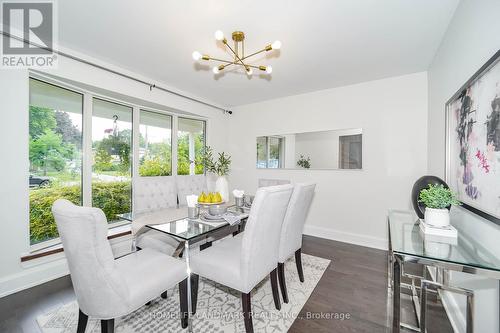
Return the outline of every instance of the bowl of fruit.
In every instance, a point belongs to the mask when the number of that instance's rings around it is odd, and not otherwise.
[[[199,195],[198,199],[198,203],[202,205],[219,205],[223,203],[222,197],[220,193],[218,192],[210,192],[207,194],[203,192]]]

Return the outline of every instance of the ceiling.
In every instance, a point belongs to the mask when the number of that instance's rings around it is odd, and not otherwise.
[[[155,0],[143,1],[121,0],[66,0],[58,2],[59,20],[59,43],[63,46],[138,73],[223,106],[234,106],[360,82],[427,70],[451,19],[459,0],[273,0],[236,1],[232,0]],[[214,38],[214,32],[220,28],[227,36],[237,29],[246,33],[245,48],[248,53],[262,48],[267,44],[278,39],[282,42],[282,49],[256,57],[255,64],[273,65],[273,75],[254,75],[250,79],[241,71],[231,71],[215,76],[208,65],[195,63],[190,55],[196,50],[218,57],[229,57],[224,49]]]

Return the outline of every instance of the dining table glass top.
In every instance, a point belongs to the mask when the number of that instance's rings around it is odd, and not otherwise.
[[[419,220],[415,213],[411,211],[403,211],[393,210],[389,212],[388,222],[389,224],[389,236],[390,246],[393,253],[423,258],[489,270],[500,271],[500,260],[498,254],[500,251],[500,244],[498,241],[494,242],[489,242],[474,236],[469,232],[468,228],[475,223],[491,223],[476,217],[471,213],[459,208],[451,211],[450,215],[451,224],[458,230],[458,237],[454,239],[424,235],[420,229]],[[492,238],[500,239],[500,228],[496,228],[492,225],[491,231],[499,234]]]
[[[190,240],[198,238],[225,227],[229,226],[229,223],[225,221],[207,221],[202,219],[201,215],[206,209],[202,207],[200,209],[200,217],[193,219],[186,217],[170,221],[160,224],[148,224],[146,227],[175,237],[184,240]],[[233,205],[228,207],[228,211],[238,215],[242,221],[247,218],[250,210],[246,208],[241,208]]]

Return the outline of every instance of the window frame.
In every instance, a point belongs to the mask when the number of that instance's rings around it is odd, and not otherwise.
[[[141,115],[141,112],[145,112],[157,114],[163,116],[170,117],[171,126],[170,127],[170,146],[171,144],[170,151],[171,160],[170,162],[171,176],[141,176],[139,168],[140,168],[140,162],[138,153],[137,155],[137,177],[167,177],[174,176],[174,163],[173,159],[174,157],[173,153],[174,147],[174,115],[169,114],[151,110],[147,108],[139,108],[138,130],[139,130],[138,134],[140,138]],[[140,143],[139,141],[137,149],[140,150]],[[205,144],[206,146],[206,141]]]
[[[130,158],[131,156],[130,165],[130,180],[131,184],[130,197],[130,206],[133,213],[134,201],[134,190],[133,185],[134,181],[135,163],[136,158],[134,154],[135,148],[136,143],[134,139],[135,132],[134,123],[135,118],[134,113],[134,106],[128,104],[110,100],[100,97],[92,96],[91,99],[92,100],[90,117],[93,118],[94,117],[93,108],[94,104],[94,100],[97,100],[114,104],[125,107],[130,108],[131,114],[131,122],[130,120],[132,134],[131,137]],[[108,229],[110,229],[128,224],[132,222],[121,219],[123,220],[108,221]],[[91,164],[90,171],[89,179],[90,185],[90,206],[93,207],[92,196],[92,182],[93,164]],[[94,155],[92,149],[93,142],[92,133],[92,126],[90,126],[90,137],[88,138],[90,142],[90,155],[93,159]]]
[[[175,163],[171,162],[176,165],[175,170],[175,176],[184,176],[178,174],[178,146],[177,144],[179,128],[179,120],[181,119],[192,120],[201,121],[203,124],[203,140],[204,148],[208,147],[207,146],[207,120],[205,119],[200,119],[182,116],[177,116],[175,129],[175,152],[176,152],[175,156],[176,158]],[[206,175],[206,170],[204,166],[202,175]],[[173,169],[172,171],[172,175],[174,175]],[[195,173],[192,175],[196,175],[196,171]]]
[[[258,159],[257,142],[256,145],[256,153],[257,161],[256,169],[282,169],[285,159],[285,141],[283,136],[279,135],[270,135],[266,136],[260,136],[256,138],[265,138],[266,143],[265,144],[265,152],[266,158],[265,163],[265,167],[259,167],[258,164],[259,160]],[[278,161],[278,165],[276,168],[272,168],[269,166],[271,150],[271,138],[278,139],[279,143],[278,144],[278,154],[279,152]]]
[[[81,118],[82,122],[81,141],[82,146],[81,149],[82,157],[81,155],[80,178],[80,204],[84,206],[84,170],[85,152],[84,148],[85,132],[86,128],[85,127],[85,95],[82,91],[53,83],[42,79],[36,76],[28,75],[28,85],[31,80],[37,81],[43,84],[49,85],[53,87],[81,95]],[[28,228],[27,241],[29,245],[30,251],[36,251],[50,247],[61,243],[61,240],[59,236],[55,238],[32,244],[31,241],[30,212],[31,209],[29,195],[28,197]],[[28,100],[28,109],[31,105]],[[28,178],[31,172],[28,169]],[[29,95],[32,93],[29,87]],[[28,120],[29,118],[29,109],[28,111]],[[28,126],[29,128],[29,121]]]
[[[138,159],[140,115],[140,110],[156,113],[163,115],[170,116],[172,121],[171,131],[172,131],[171,139],[172,175],[162,177],[178,177],[177,172],[177,142],[178,120],[180,118],[202,121],[204,134],[203,137],[205,148],[208,144],[208,131],[210,127],[210,119],[199,115],[188,115],[182,112],[176,112],[169,110],[159,109],[138,103],[133,103],[122,99],[118,99],[108,95],[83,88],[77,85],[66,82],[43,73],[29,70],[28,81],[31,79],[63,89],[80,94],[83,98],[82,119],[82,149],[81,184],[81,206],[92,207],[92,121],[93,109],[92,102],[94,98],[132,108],[132,115],[131,180],[132,208],[134,203],[133,193],[135,180],[140,176],[138,172],[139,163]],[[32,245],[30,241],[30,235],[31,231],[29,223],[29,197],[27,207],[28,213],[26,241],[29,249],[29,253],[37,252],[46,249],[51,248],[61,243],[60,237],[38,243]],[[109,234],[113,234],[113,229],[122,227],[126,225],[130,225],[130,222],[125,220],[108,224]],[[207,174],[205,169],[203,174]],[[29,170],[27,173],[29,178]]]

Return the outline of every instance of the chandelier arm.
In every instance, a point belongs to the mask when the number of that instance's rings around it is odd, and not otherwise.
[[[262,49],[253,53],[248,55],[248,56],[243,57],[242,60],[244,60],[253,56],[261,53],[267,51],[265,47],[264,49]]]
[[[242,60],[239,56],[227,42],[225,42],[225,44],[231,51],[235,56],[238,61],[242,63],[241,64],[245,67],[248,67]]]
[[[215,58],[210,58],[210,60],[218,61],[221,62],[229,64],[233,64],[239,62],[237,61],[231,61]]]
[[[260,69],[260,67],[255,65],[246,65],[249,67],[256,69]]]
[[[242,64],[238,61],[229,61],[227,60],[210,57],[210,60],[226,63],[225,68],[229,67],[231,65],[235,65],[244,67],[248,67],[256,69],[260,69],[260,66],[253,65],[247,64]]]
[[[240,62],[235,61],[231,61],[215,58],[209,58],[212,60],[220,62],[227,64],[228,65],[224,65],[224,68],[230,67],[228,66],[235,64],[235,65],[244,66],[239,63]]]

